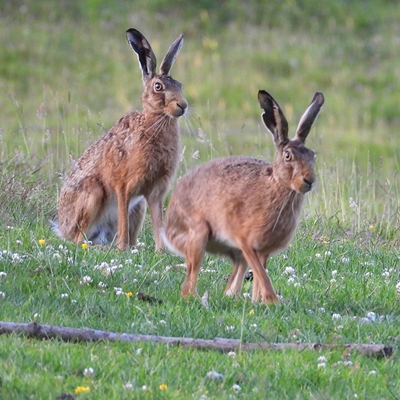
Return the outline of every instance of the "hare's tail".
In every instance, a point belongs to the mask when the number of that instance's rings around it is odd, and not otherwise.
[[[170,252],[171,252],[183,258],[186,256],[176,249],[168,239],[166,235],[165,230],[164,228],[161,228],[160,231],[161,236],[164,244]]]

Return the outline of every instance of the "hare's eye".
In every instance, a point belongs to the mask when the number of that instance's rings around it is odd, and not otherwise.
[[[157,91],[161,91],[163,89],[163,85],[159,82],[156,82],[154,85],[154,89]]]
[[[292,154],[288,151],[286,151],[285,154],[285,161],[291,161],[292,159]]]

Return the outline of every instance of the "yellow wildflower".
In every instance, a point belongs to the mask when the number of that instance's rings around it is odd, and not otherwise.
[[[329,244],[329,241],[323,240],[322,243],[324,245]]]
[[[167,390],[168,386],[167,385],[163,383],[164,384],[162,384],[159,386],[160,390],[164,391]]]
[[[254,315],[254,309],[252,309],[249,311],[249,315]]]
[[[369,228],[369,230],[372,230],[370,231],[374,230],[374,226],[372,225],[370,225]]]
[[[83,248],[81,249],[87,249],[88,248],[88,244],[86,243],[82,243],[81,247]]]
[[[39,239],[38,243],[40,244],[38,245],[44,245],[45,244],[45,240],[43,239]]]
[[[79,386],[75,389],[74,393],[76,394],[85,393],[90,391],[90,388],[88,387]]]
[[[124,294],[128,297],[132,297],[133,295],[133,293],[131,292],[129,292]]]

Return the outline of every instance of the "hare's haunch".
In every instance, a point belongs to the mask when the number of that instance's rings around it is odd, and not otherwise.
[[[134,111],[122,118],[104,135],[85,151],[63,183],[60,194],[58,213],[58,221],[54,228],[59,235],[77,243],[84,240],[89,240],[96,244],[109,244],[115,241],[121,251],[128,246],[135,246],[143,221],[147,203],[150,210],[157,250],[163,246],[160,232],[162,225],[162,203],[176,169],[179,158],[179,137],[178,118],[186,112],[188,104],[182,93],[182,84],[168,75],[170,70],[183,43],[183,35],[179,36],[170,47],[160,66],[160,73],[156,74],[156,58],[150,44],[140,32],[130,28],[126,33],[128,42],[137,55],[142,72],[143,84],[142,102],[143,112]]]
[[[249,267],[253,269],[254,283],[252,297],[253,301],[261,300],[266,303],[277,302],[278,298],[266,270],[267,259],[273,254],[285,248],[293,237],[300,218],[305,193],[311,190],[315,181],[315,153],[305,146],[305,140],[324,102],[323,93],[316,93],[311,104],[302,116],[293,141],[288,138],[288,124],[278,103],[266,91],[259,91],[258,98],[260,106],[264,110],[262,117],[267,128],[272,133],[277,153],[273,163],[244,156],[231,157],[214,160],[199,166],[182,178],[173,192],[167,210],[163,237],[166,244],[170,249],[185,258],[187,271],[185,280],[182,287],[182,295],[195,295],[198,276],[205,251],[226,256],[232,260],[234,268],[224,292],[228,295],[240,295],[244,276]]]

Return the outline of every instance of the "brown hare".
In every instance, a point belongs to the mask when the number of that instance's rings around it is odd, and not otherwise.
[[[170,47],[160,66],[160,73],[156,74],[156,57],[149,43],[141,33],[133,28],[126,31],[128,42],[137,54],[142,73],[143,83],[142,103],[143,112],[134,111],[123,117],[106,133],[85,151],[63,184],[60,193],[58,212],[58,223],[54,223],[54,230],[61,236],[77,243],[84,240],[106,245],[116,241],[118,249],[123,250],[130,246],[135,246],[142,226],[146,208],[146,201],[149,206],[157,250],[161,248],[163,244],[160,232],[162,225],[162,205],[164,197],[174,176],[179,159],[179,135],[178,118],[186,113],[188,105],[182,93],[182,84],[168,75],[183,44],[183,35],[179,36]]]
[[[278,298],[266,270],[266,264],[269,257],[287,246],[294,234],[299,221],[305,194],[312,189],[315,179],[315,153],[305,146],[305,140],[324,102],[323,93],[316,93],[310,105],[300,120],[294,139],[288,140],[288,123],[280,107],[270,94],[260,89],[257,99],[263,111],[262,118],[268,130],[272,133],[277,153],[273,163],[244,156],[235,156],[213,160],[196,168],[181,179],[174,190],[167,208],[163,238],[170,250],[184,257],[186,262],[186,277],[182,286],[182,295],[196,295],[196,283],[205,251],[223,255],[232,259],[234,268],[225,289],[226,295],[240,295],[244,276],[250,265],[254,278],[252,296],[253,301],[261,300],[267,304],[277,302]]]

